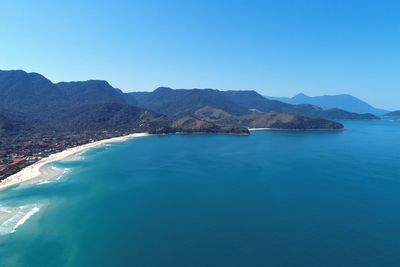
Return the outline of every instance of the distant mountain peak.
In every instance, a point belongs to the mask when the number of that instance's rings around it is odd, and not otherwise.
[[[301,92],[302,93],[299,93],[292,98],[306,97],[310,97],[309,96]]]

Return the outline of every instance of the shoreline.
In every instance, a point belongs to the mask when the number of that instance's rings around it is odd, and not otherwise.
[[[249,131],[258,131],[269,130],[273,130],[273,128],[248,128]]]
[[[292,129],[274,128],[248,128],[249,131],[277,131],[286,132],[284,131],[293,132],[339,132],[346,131],[346,128],[340,129]]]
[[[102,140],[67,149],[60,152],[58,152],[40,160],[31,165],[27,166],[17,173],[14,174],[1,181],[0,182],[0,191],[12,186],[26,183],[34,181],[38,181],[43,182],[51,179],[58,175],[50,174],[46,173],[45,167],[49,164],[53,162],[60,161],[64,160],[78,153],[83,152],[89,149],[103,146],[109,143],[121,142],[129,140],[134,138],[141,137],[149,136],[151,134],[145,133],[135,133],[131,134]]]
[[[27,166],[20,171],[0,181],[0,191],[12,186],[22,184],[40,182],[45,182],[50,180],[58,175],[62,175],[63,172],[60,172],[54,169],[47,168],[49,163],[66,160],[73,157],[77,154],[92,148],[99,147],[110,143],[127,141],[127,140],[139,137],[143,137],[153,135],[148,133],[135,133],[101,140],[75,147],[69,148],[60,152],[55,153],[34,163],[31,165]],[[264,128],[248,128],[249,132],[254,131],[343,131],[346,129],[316,129],[302,130],[286,129]],[[182,132],[178,132],[174,134],[189,134]],[[203,133],[199,133],[193,132],[192,134],[205,134]],[[249,135],[247,134],[233,134],[236,135]]]

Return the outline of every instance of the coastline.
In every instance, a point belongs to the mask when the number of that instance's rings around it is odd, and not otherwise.
[[[269,130],[273,130],[273,128],[248,128],[249,131],[258,131]]]
[[[274,128],[248,128],[249,131],[281,131],[286,132],[284,131],[291,132],[341,132],[346,131],[346,128],[340,129],[292,129]]]
[[[122,142],[133,138],[149,136],[151,134],[145,133],[135,133],[131,134],[98,141],[67,149],[63,151],[53,154],[47,157],[42,159],[35,163],[26,167],[17,173],[14,174],[1,181],[0,182],[0,191],[11,186],[36,181],[46,181],[56,176],[59,172],[49,172],[45,167],[50,163],[67,159],[69,157],[92,148],[99,147],[105,145],[109,143]]]

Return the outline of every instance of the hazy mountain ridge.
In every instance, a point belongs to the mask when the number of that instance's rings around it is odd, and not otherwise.
[[[310,104],[318,106],[324,109],[342,109],[350,112],[357,113],[370,113],[378,115],[381,115],[387,112],[386,110],[373,107],[373,106],[366,102],[358,98],[348,94],[332,95],[315,96],[315,97],[308,96],[303,93],[300,93],[295,96],[291,98],[289,97],[275,97],[267,96],[266,98],[272,100],[276,100],[290,104],[294,105],[305,104]]]
[[[400,109],[399,111],[395,111],[387,113],[382,116],[386,117],[396,117],[396,118],[400,117]]]

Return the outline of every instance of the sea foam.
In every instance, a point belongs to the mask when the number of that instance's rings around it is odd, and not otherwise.
[[[17,229],[27,221],[35,214],[40,211],[40,204],[31,204],[17,207],[8,207],[0,206],[0,235],[10,234],[16,232]]]

